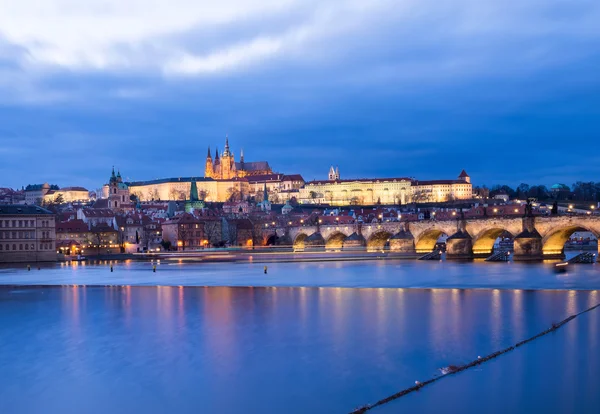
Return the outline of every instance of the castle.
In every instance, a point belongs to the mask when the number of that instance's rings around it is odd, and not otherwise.
[[[240,161],[236,162],[233,154],[230,150],[228,140],[226,136],[225,150],[219,155],[218,150],[215,150],[215,156],[213,161],[209,146],[205,166],[205,177],[220,180],[227,180],[249,176],[271,174],[273,173],[267,161],[249,162],[245,162],[242,150],[240,156]]]

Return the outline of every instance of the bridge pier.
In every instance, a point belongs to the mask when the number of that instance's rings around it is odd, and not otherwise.
[[[355,232],[351,234],[351,235],[344,239],[342,250],[364,250],[366,245],[366,241],[364,237],[360,234]]]
[[[460,230],[446,239],[446,260],[467,260],[473,258],[473,245],[471,237],[467,231]]]
[[[518,261],[535,261],[542,260],[543,256],[543,239],[535,227],[535,218],[530,216],[523,218],[522,223],[523,231],[514,237],[514,253],[513,260]]]
[[[325,248],[325,241],[323,237],[320,232],[319,233],[318,231],[307,237],[304,241],[304,250],[324,250]]]
[[[403,229],[399,232],[390,238],[389,243],[390,250],[395,252],[412,253],[416,253],[415,243],[414,236],[408,231]]]

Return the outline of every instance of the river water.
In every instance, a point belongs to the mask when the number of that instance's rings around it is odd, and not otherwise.
[[[266,276],[262,264],[218,264],[160,263],[155,274],[150,263],[128,263],[93,265],[57,265],[36,270],[0,268],[0,318],[0,413],[345,413],[438,374],[439,367],[464,363],[511,345],[549,327],[552,323],[600,302],[600,265],[579,265],[560,275],[547,264],[419,262],[413,261],[366,261],[358,262],[290,263],[269,264]],[[457,374],[377,409],[373,413],[418,412],[507,413],[597,413],[600,402],[600,309],[580,316],[557,331],[472,370]]]

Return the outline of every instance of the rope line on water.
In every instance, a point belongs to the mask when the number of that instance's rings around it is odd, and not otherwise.
[[[600,303],[570,316],[557,323],[553,323],[551,327],[531,337],[519,342],[514,345],[488,355],[484,357],[481,357],[464,365],[454,366],[452,370],[445,374],[436,376],[424,382],[416,382],[416,385],[402,390],[396,393],[374,403],[362,406],[352,411],[351,414],[359,414],[364,413],[374,408],[385,404],[418,390],[443,378],[466,370],[496,358],[501,355],[511,351],[519,347],[557,330],[559,328],[579,316],[600,307]]]

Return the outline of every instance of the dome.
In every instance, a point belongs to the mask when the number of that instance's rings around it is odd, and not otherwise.
[[[569,191],[569,187],[567,185],[563,184],[555,184],[551,186],[552,191],[553,190],[565,190]]]

